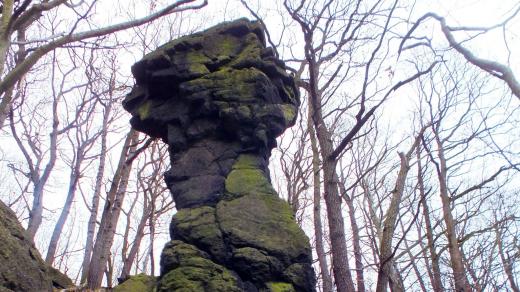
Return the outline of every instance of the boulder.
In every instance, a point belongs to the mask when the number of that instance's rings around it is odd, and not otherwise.
[[[0,291],[51,291],[55,288],[67,288],[73,286],[72,281],[66,276],[57,270],[45,264],[29,236],[18,221],[15,215],[4,203],[0,201]]]

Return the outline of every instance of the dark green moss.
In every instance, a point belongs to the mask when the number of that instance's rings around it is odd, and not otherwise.
[[[178,291],[203,292],[207,291],[224,292],[240,292],[237,279],[224,267],[214,263],[210,260],[198,257],[192,257],[190,261],[177,268],[166,273],[161,279],[158,286],[157,291]]]
[[[288,283],[280,282],[267,282],[266,285],[268,289],[266,292],[268,291],[271,292],[296,292],[292,284]]]
[[[225,188],[228,193],[238,196],[241,196],[251,194],[261,194],[274,195],[276,194],[269,180],[263,170],[262,171],[255,155],[242,154],[238,159],[233,166],[231,171],[227,177],[225,183]]]
[[[271,255],[278,257],[282,262],[289,263],[298,260],[310,259],[310,248],[307,237],[295,222],[292,211],[288,204],[284,201],[272,195],[260,195],[252,194],[230,201],[221,201],[217,206],[217,219],[220,224],[221,230],[231,243],[236,246],[250,246],[265,251]]]
[[[207,251],[214,256],[223,260],[224,260],[226,252],[221,232],[215,218],[215,208],[206,206],[204,207],[179,210],[172,220],[171,232],[173,237],[180,239],[197,246]]]
[[[132,276],[121,284],[114,287],[113,292],[151,292],[155,291],[156,281],[156,277],[150,276],[143,274],[137,274],[139,275]]]

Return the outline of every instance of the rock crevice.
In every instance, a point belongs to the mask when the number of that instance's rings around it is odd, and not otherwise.
[[[161,259],[161,275],[158,281],[157,291],[314,291],[314,275],[311,265],[311,251],[308,239],[295,222],[291,209],[288,204],[279,198],[270,181],[268,163],[271,149],[276,146],[276,137],[295,122],[299,97],[293,78],[286,72],[284,63],[276,58],[271,48],[266,47],[263,29],[258,23],[242,19],[230,22],[169,42],[146,56],[131,68],[137,83],[124,102],[124,106],[132,115],[131,126],[153,137],[160,138],[169,145],[171,168],[165,175],[165,180],[175,201],[178,211],[172,220],[170,230],[172,241],[165,246]]]

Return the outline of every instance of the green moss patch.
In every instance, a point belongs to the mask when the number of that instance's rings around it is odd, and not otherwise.
[[[149,100],[147,101],[145,101],[142,105],[141,104],[137,110],[139,117],[141,120],[145,120],[150,114],[151,105],[151,101]]]
[[[177,291],[204,292],[208,291],[223,292],[240,292],[241,290],[238,285],[235,277],[224,267],[214,263],[210,260],[198,257],[193,257],[190,261],[179,267],[165,274],[161,279],[158,286],[157,291]]]
[[[277,257],[281,261],[287,263],[293,262],[297,259],[301,260],[306,258],[310,260],[310,247],[306,236],[296,223],[291,209],[286,202],[272,195],[248,195],[229,201],[221,201],[217,206],[217,219],[220,224],[220,228],[229,242],[236,247],[249,246],[265,251],[270,255]]]
[[[267,291],[272,292],[296,292],[292,284],[288,283],[280,282],[270,282],[266,284],[266,285],[268,289]]]
[[[113,288],[113,292],[150,292],[155,291],[156,281],[156,277],[150,276],[143,274],[137,274],[139,275],[132,276],[121,284]]]
[[[225,188],[227,192],[236,196],[241,196],[245,195],[258,194],[275,195],[276,193],[263,170],[260,169],[260,163],[255,155],[242,154],[232,167],[232,170],[227,177],[225,181]]]
[[[215,208],[204,206],[205,207],[186,209],[182,209],[177,212],[172,221],[171,232],[174,237],[182,239],[189,243],[193,244],[207,251],[214,256],[223,260],[226,254],[224,243],[222,238],[222,234],[216,221],[215,212]]]

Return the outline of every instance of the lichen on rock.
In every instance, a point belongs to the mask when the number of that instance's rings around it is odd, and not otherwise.
[[[29,236],[18,221],[15,215],[4,203],[0,201],[0,291],[51,291],[55,288],[67,288],[73,286],[72,281],[66,276],[57,270],[45,264]]]
[[[130,277],[122,283],[113,288],[113,292],[149,292],[154,291],[157,284],[157,280],[156,277],[150,276],[143,274],[139,274]]]
[[[137,83],[122,104],[132,114],[131,125],[136,129],[169,144],[171,168],[165,175],[165,179],[175,201],[178,212],[173,218],[170,230],[172,240],[165,246],[161,258],[161,275],[158,281],[157,291],[315,291],[315,281],[311,263],[311,251],[308,239],[296,223],[291,209],[286,202],[279,198],[270,181],[268,163],[271,149],[276,146],[276,138],[295,122],[299,104],[299,94],[292,77],[286,72],[284,63],[275,57],[274,51],[266,46],[263,28],[259,23],[239,19],[169,42],[146,56],[131,68]]]

